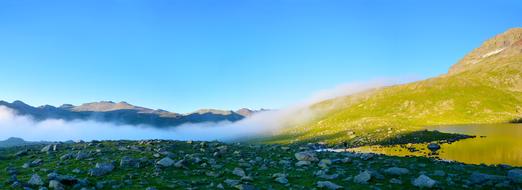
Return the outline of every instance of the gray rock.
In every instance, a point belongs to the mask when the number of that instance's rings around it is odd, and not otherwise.
[[[32,186],[42,186],[44,183],[42,179],[39,175],[35,174],[33,174],[30,179],[29,178],[28,184]]]
[[[187,168],[187,166],[185,166],[186,162],[186,161],[187,160],[183,159],[178,161],[173,165],[177,168]]]
[[[320,188],[328,189],[333,190],[342,189],[343,187],[336,184],[332,182],[328,181],[318,181],[317,183],[317,187]]]
[[[446,174],[444,171],[440,170],[438,170],[434,171],[434,174],[432,175],[437,176],[444,177]]]
[[[311,165],[311,162],[310,161],[300,160],[302,161],[298,161],[295,165],[295,166],[299,167]]]
[[[60,160],[64,160],[71,159],[75,156],[71,153],[69,153],[62,155],[60,158]]]
[[[233,174],[240,177],[245,177],[246,175],[246,174],[243,169],[239,168],[235,168],[232,172],[232,174]]]
[[[157,164],[164,167],[168,167],[172,166],[175,162],[175,161],[168,157],[166,157],[162,159],[157,162]]]
[[[393,178],[389,180],[389,183],[394,184],[402,184],[402,181],[401,180],[396,178]]]
[[[102,176],[107,174],[113,171],[114,167],[115,166],[111,163],[97,163],[95,167],[89,170],[89,175],[94,176]]]
[[[56,180],[52,180],[50,181],[49,182],[49,187],[50,189],[59,190],[64,190],[64,186],[60,181]]]
[[[32,167],[33,167],[41,165],[43,162],[43,160],[41,159],[37,159],[33,161],[30,163],[31,168]]]
[[[393,175],[397,176],[409,174],[410,172],[409,170],[405,168],[395,167],[391,167],[386,169],[385,168],[384,173],[388,175]]]
[[[368,153],[364,153],[360,155],[360,157],[362,160],[367,161],[373,158],[374,156],[374,154]]]
[[[332,161],[328,159],[322,159],[318,164],[319,167],[324,168],[328,168],[330,164],[331,166],[332,162]]]
[[[85,159],[89,157],[89,154],[85,153],[86,152],[79,151],[76,156],[76,160],[81,160]]]
[[[41,152],[50,152],[52,149],[52,145],[50,144],[48,145],[47,145],[41,149]]]
[[[238,180],[227,179],[223,182],[226,184],[231,187],[233,187],[239,184],[241,182]]]
[[[519,184],[522,183],[522,169],[511,169],[513,170],[509,170],[507,175],[508,179],[509,179],[514,182]]]
[[[487,183],[491,181],[494,182],[501,181],[506,178],[501,176],[486,174],[481,173],[477,172],[473,172],[468,179],[472,184],[482,184]]]
[[[435,143],[431,143],[427,145],[427,148],[432,151],[434,152],[440,149],[441,148],[439,144]]]
[[[135,159],[125,156],[120,160],[120,167],[123,168],[127,168],[131,167],[134,168],[138,168],[140,167],[140,163],[139,160]]]
[[[257,190],[257,188],[255,186],[247,184],[241,184],[234,186],[236,189],[241,190]]]
[[[434,185],[438,182],[434,180],[425,175],[420,175],[420,176],[412,181],[412,185],[413,185],[420,188],[430,188],[434,187]]]
[[[326,170],[320,170],[316,172],[315,171],[314,175],[320,178],[326,179],[330,180],[335,179],[339,177],[339,175],[337,174],[328,175]]]
[[[315,154],[316,153],[308,151],[306,152],[299,152],[294,154],[295,158],[299,161],[308,161],[312,162],[314,161],[318,161],[318,159]]]
[[[364,171],[355,176],[353,180],[355,182],[353,183],[364,184],[368,184],[368,182],[371,178],[371,173],[367,171]]]
[[[285,178],[287,177],[283,177],[282,176],[275,178],[274,181],[281,184],[287,184],[288,183],[288,179]]]
[[[17,158],[18,157],[24,156],[28,155],[28,150],[22,150],[17,152],[14,154]]]

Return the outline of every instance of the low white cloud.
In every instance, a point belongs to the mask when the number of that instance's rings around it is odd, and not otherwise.
[[[305,100],[283,109],[270,111],[259,112],[248,118],[235,122],[185,124],[180,126],[161,129],[149,126],[140,125],[136,126],[132,125],[117,125],[112,123],[89,120],[81,120],[67,121],[59,119],[50,119],[42,121],[37,121],[32,118],[27,116],[17,115],[13,110],[0,105],[0,139],[5,139],[11,137],[18,137],[32,141],[38,141],[42,140],[49,141],[83,140],[116,140],[125,139],[130,140],[153,139],[192,140],[232,140],[244,137],[264,135],[273,133],[286,126],[305,121],[317,115],[316,110],[311,110],[307,108],[312,104],[321,101],[341,96],[345,96],[374,88],[380,87],[397,83],[397,80],[375,80],[370,82],[351,83],[337,86],[337,87],[319,92]]]

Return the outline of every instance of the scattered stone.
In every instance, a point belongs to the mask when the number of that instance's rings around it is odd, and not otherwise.
[[[30,167],[35,167],[40,165],[44,162],[43,161],[42,159],[37,159],[35,160],[30,163]]]
[[[393,178],[389,180],[389,183],[394,184],[402,184],[402,181],[401,180],[396,178]]]
[[[105,175],[113,171],[114,167],[114,165],[110,163],[97,163],[95,167],[89,170],[89,175],[92,176],[97,176],[97,177]]]
[[[120,161],[120,167],[123,168],[138,168],[140,167],[140,163],[139,160],[131,158],[127,156],[124,156]]]
[[[302,161],[298,161],[295,165],[295,166],[299,167],[311,165],[311,162],[309,161],[300,160]]]
[[[76,160],[81,160],[85,159],[89,157],[89,154],[85,153],[86,152],[79,151],[76,156]]]
[[[371,176],[370,172],[366,171],[364,171],[355,176],[353,180],[355,183],[362,184],[368,184],[368,182],[371,178]]]
[[[522,182],[522,169],[513,169],[508,171],[507,177],[515,183],[521,184]]]
[[[468,179],[469,180],[471,184],[482,184],[490,182],[502,181],[504,178],[505,177],[495,175],[485,174],[477,172],[473,172]]]
[[[433,175],[435,176],[444,177],[446,174],[444,171],[440,170],[435,170]]]
[[[46,145],[46,146],[42,148],[40,152],[50,152],[52,149],[52,145],[50,144],[48,145]]]
[[[420,175],[420,176],[412,181],[412,185],[413,185],[420,188],[430,188],[434,187],[434,185],[438,182],[434,180],[425,175]]]
[[[162,159],[157,162],[157,164],[164,167],[168,167],[172,166],[175,162],[175,161],[168,157],[166,157]]]
[[[245,177],[246,175],[243,169],[239,168],[235,168],[232,172],[232,174],[233,174],[240,177]]]
[[[50,182],[49,180],[49,186],[47,186],[51,189],[58,190],[63,190],[65,189],[63,184],[59,181],[55,180],[51,180]]]
[[[226,184],[231,187],[233,187],[239,184],[241,182],[238,180],[227,179],[223,182]]]
[[[75,156],[71,153],[69,153],[62,155],[60,158],[60,160],[64,160],[71,159]]]
[[[328,181],[318,181],[317,183],[317,187],[320,188],[328,189],[333,190],[342,189],[343,187],[336,184],[332,182]]]
[[[254,186],[249,184],[241,184],[234,186],[236,189],[241,190],[256,190],[258,189]]]
[[[409,174],[410,172],[409,170],[405,168],[395,167],[390,167],[392,168],[388,168],[384,170],[384,173],[388,175],[400,176],[403,175]]]
[[[22,150],[20,151],[15,153],[14,155],[17,157],[25,156],[28,155],[28,150]]]
[[[178,161],[173,165],[177,168],[187,168],[187,166],[185,166],[186,162],[187,161],[183,159]]]
[[[311,162],[318,161],[318,160],[314,152],[306,151],[308,152],[299,152],[294,154],[295,158],[299,161],[309,161]]]
[[[431,143],[427,145],[427,148],[433,152],[435,152],[439,150],[441,148],[439,144],[435,143]]]
[[[319,167],[324,168],[328,168],[330,164],[331,166],[332,162],[332,161],[328,159],[322,159],[318,164]]]
[[[42,179],[39,175],[35,174],[33,174],[30,179],[29,178],[28,184],[32,186],[42,186],[44,183]]]
[[[276,182],[282,184],[287,184],[288,183],[288,179],[284,177],[278,177],[273,180]]]

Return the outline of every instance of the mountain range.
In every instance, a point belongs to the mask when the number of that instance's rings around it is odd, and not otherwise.
[[[29,116],[38,121],[49,119],[78,120],[93,120],[103,122],[111,122],[119,124],[140,125],[148,125],[156,127],[170,127],[190,123],[218,122],[227,121],[234,122],[249,116],[257,112],[259,112],[244,108],[237,111],[229,111],[213,109],[203,109],[187,114],[181,114],[158,109],[153,109],[142,107],[132,105],[126,102],[120,102],[116,103],[111,101],[103,101],[83,104],[78,106],[67,104],[57,107],[46,105],[38,107],[31,106],[21,101],[15,101],[11,103],[0,100],[0,106],[5,106],[15,111],[19,115]]]
[[[51,142],[38,141],[40,142],[26,141],[24,139],[13,137],[11,137],[5,140],[0,140],[0,148],[12,147],[17,146],[33,145],[42,144],[48,144]]]
[[[316,113],[313,119],[297,123],[293,123],[268,140],[275,143],[314,142],[320,141],[328,143],[348,142],[357,145],[372,144],[386,139],[397,138],[422,128],[422,126],[439,125],[496,123],[505,123],[518,120],[522,117],[522,28],[513,28],[486,41],[479,47],[467,54],[446,73],[439,76],[411,83],[371,89],[360,93],[331,99],[307,107]]]

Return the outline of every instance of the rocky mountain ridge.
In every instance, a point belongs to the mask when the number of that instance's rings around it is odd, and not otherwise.
[[[133,105],[126,102],[120,102],[104,101],[87,103],[77,106],[67,104],[57,107],[47,105],[36,107],[31,106],[21,101],[14,101],[11,103],[0,100],[0,106],[4,106],[13,110],[19,115],[29,116],[37,120],[53,119],[74,120],[94,120],[104,122],[111,122],[119,124],[142,125],[147,125],[155,127],[171,127],[191,123],[220,122],[226,121],[233,122],[243,119],[257,112],[252,110],[244,108],[237,111],[230,111],[211,109],[204,109],[191,113],[185,114],[181,114],[158,109],[152,109]]]

